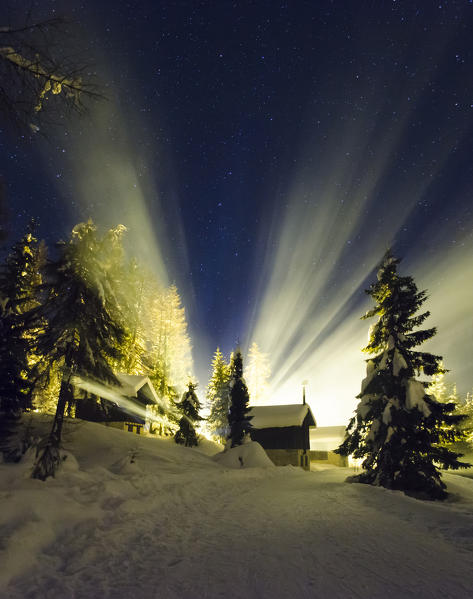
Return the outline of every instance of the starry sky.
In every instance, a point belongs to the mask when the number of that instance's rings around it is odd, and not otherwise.
[[[197,376],[205,386],[211,356],[218,344],[227,353],[239,342],[244,349],[254,340],[271,356],[274,393],[282,391],[277,401],[296,401],[301,380],[309,379],[308,396],[315,410],[331,401],[330,415],[322,411],[322,424],[341,424],[352,411],[365,365],[359,349],[366,343],[368,324],[358,318],[369,307],[363,290],[373,279],[376,265],[389,245],[403,259],[401,273],[414,275],[420,288],[429,289],[430,324],[440,330],[428,349],[441,353],[462,394],[472,389],[473,319],[471,307],[473,228],[473,3],[467,0],[431,1],[202,1],[42,0],[38,2],[9,1],[8,20],[19,23],[30,6],[38,19],[64,15],[75,22],[73,43],[90,58],[91,70],[108,100],[92,106],[89,118],[69,120],[45,139],[2,132],[0,139],[0,164],[9,199],[11,239],[21,234],[31,216],[39,216],[41,236],[51,243],[67,235],[74,224],[90,217],[103,226],[127,225],[130,250],[148,263],[164,282],[175,282],[181,293],[189,322]]]

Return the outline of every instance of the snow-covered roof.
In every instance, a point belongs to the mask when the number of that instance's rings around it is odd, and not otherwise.
[[[149,392],[145,394],[148,400],[149,399],[151,403],[159,403],[159,399],[152,383],[148,377],[143,375],[134,375],[123,373],[119,373],[116,375],[122,386],[123,391],[126,395],[136,397],[139,390],[148,385]]]
[[[308,404],[289,404],[287,405],[280,405],[258,406],[251,407],[251,411],[249,415],[253,417],[250,424],[257,429],[286,427],[293,426],[301,426],[308,413],[310,415],[309,422],[309,426],[316,426],[315,420]]]
[[[310,430],[310,446],[311,450],[326,451],[331,451],[337,448],[344,441],[346,427],[344,424],[339,426],[332,426],[320,427]]]
[[[131,375],[123,373],[119,373],[115,375],[121,384],[121,387],[111,385],[107,385],[75,375],[72,380],[72,384],[79,388],[111,401],[116,402],[118,398],[125,396],[130,397],[138,397],[138,392],[143,388],[143,393],[147,401],[144,403],[140,397],[140,403],[157,404],[161,403],[149,378],[143,375]]]

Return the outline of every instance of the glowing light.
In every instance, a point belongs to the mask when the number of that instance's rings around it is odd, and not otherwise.
[[[356,115],[339,115],[342,120],[353,124],[342,131],[332,130],[330,138],[297,161],[304,165],[294,176],[283,215],[268,220],[267,229],[262,232],[266,250],[263,262],[266,273],[257,290],[253,316],[249,326],[248,345],[254,341],[271,357],[271,403],[301,402],[300,380],[310,380],[307,398],[320,426],[344,424],[352,414],[365,370],[365,355],[359,350],[366,344],[369,322],[358,320],[370,304],[362,291],[372,280],[374,269],[387,248],[397,244],[431,195],[431,186],[448,162],[457,143],[446,122],[439,124],[444,141],[441,148],[426,145],[415,168],[405,170],[405,176],[394,177],[392,166],[409,133],[409,125],[418,107],[404,102],[393,90],[392,104],[397,114],[405,115],[397,123],[387,122],[383,110],[386,98],[373,98],[372,115],[384,115],[367,121]],[[420,232],[418,242],[401,266],[402,273],[414,275],[419,288],[429,290],[432,316],[427,325],[439,327],[439,334],[432,339],[428,349],[444,355],[446,366],[455,370],[459,386],[466,385],[467,361],[460,353],[473,354],[471,296],[465,286],[473,277],[471,215],[461,223],[464,234],[460,237],[458,222],[452,223],[450,232],[430,218],[416,223],[414,228]],[[449,240],[453,237],[457,241],[453,250]]]
[[[110,387],[97,382],[77,377],[72,377],[72,384],[77,388],[112,402],[116,404],[126,412],[137,416],[144,421],[159,422],[159,420],[153,416],[151,412],[144,407],[142,408],[135,402],[119,392],[119,388]]]
[[[133,135],[128,129],[126,117],[121,113],[119,107],[113,101],[95,105],[87,131],[73,131],[70,151],[65,156],[73,173],[74,180],[72,187],[75,203],[80,206],[85,218],[91,217],[100,226],[108,229],[120,223],[127,227],[126,241],[132,249],[132,254],[149,267],[156,275],[162,285],[168,285],[170,279],[166,265],[168,242],[168,236],[164,228],[159,193],[152,169],[149,164],[149,155],[144,155]],[[65,183],[59,180],[57,184],[66,196]],[[151,202],[153,207],[152,213],[150,208]]]
[[[128,230],[123,239],[129,256],[137,259],[138,263],[153,275],[160,286],[169,288],[171,282],[175,282],[186,310],[187,322],[193,309],[191,283],[181,276],[188,273],[186,247],[179,210],[176,201],[162,202],[160,187],[169,187],[172,181],[162,181],[155,165],[159,160],[160,151],[147,133],[153,129],[152,125],[138,119],[137,115],[133,115],[134,131],[129,128],[129,121],[114,98],[119,98],[121,92],[110,85],[111,100],[93,106],[89,119],[71,125],[70,145],[63,159],[69,163],[69,171],[73,173],[73,181],[54,180],[69,205],[72,192],[75,220],[79,210],[81,220],[87,220],[90,216],[100,229],[109,229],[121,224]],[[190,365],[183,359],[182,366],[193,376],[192,358]],[[181,380],[187,378],[180,372],[180,379],[175,382],[181,392]],[[197,334],[194,328],[191,333],[194,340]],[[179,364],[173,364],[174,370],[179,370]]]

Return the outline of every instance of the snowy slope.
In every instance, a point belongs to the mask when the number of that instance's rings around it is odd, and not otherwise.
[[[28,478],[29,464],[0,465],[0,597],[65,599],[126,598],[194,599],[223,597],[227,599],[286,598],[465,598],[473,596],[473,480],[453,475],[445,475],[453,499],[444,503],[425,503],[385,489],[344,483],[349,469],[328,469],[307,473],[291,467],[231,468],[211,458],[208,444],[204,452],[175,445],[172,441],[143,438],[95,424],[72,421],[67,424],[65,447],[70,453],[59,476],[44,483]]]

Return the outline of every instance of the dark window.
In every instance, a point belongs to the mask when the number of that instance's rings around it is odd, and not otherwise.
[[[133,425],[129,424],[127,425],[128,431],[129,432],[133,432]]]

